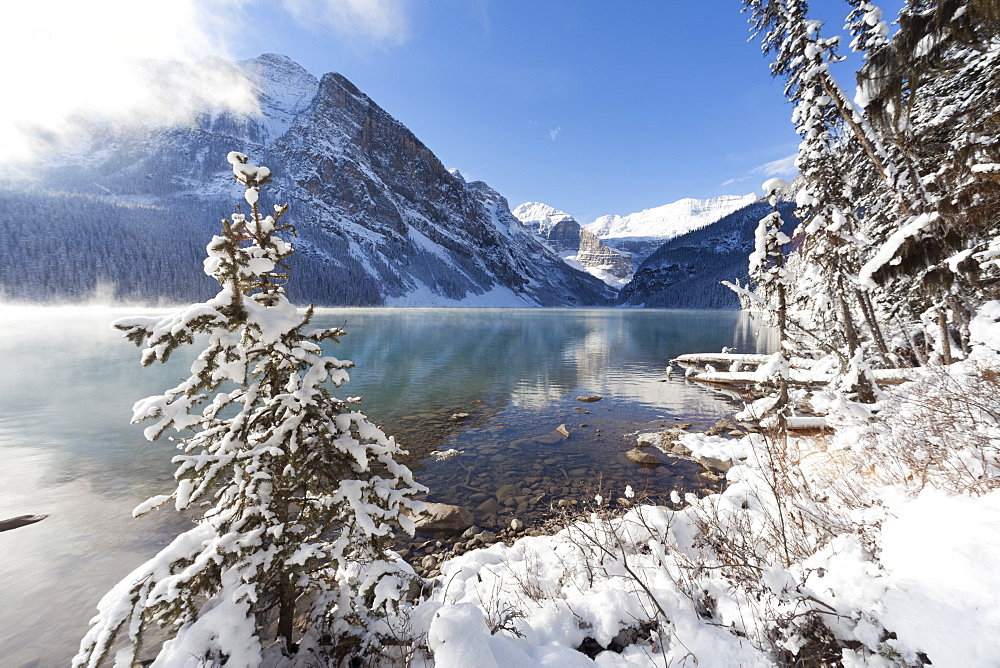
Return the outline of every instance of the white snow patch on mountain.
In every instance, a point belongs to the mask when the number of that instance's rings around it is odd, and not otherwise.
[[[319,80],[285,55],[265,54],[256,58],[242,61],[238,64],[250,81],[254,92],[257,96],[260,109],[258,120],[266,131],[265,144],[284,135],[291,126],[296,116],[307,108],[318,92]]]
[[[564,261],[572,267],[585,272],[597,278],[616,290],[620,290],[624,285],[628,284],[634,275],[634,273],[630,273],[623,277],[619,277],[615,275],[605,267],[586,266],[579,262],[577,255],[573,254],[560,255]]]
[[[513,209],[511,213],[527,227],[541,236],[545,236],[550,228],[560,221],[572,218],[569,214],[541,202],[525,202]]]
[[[743,196],[723,196],[703,200],[690,198],[682,199],[672,203],[626,215],[605,215],[582,227],[600,238],[640,237],[669,239],[706,226],[757,200],[757,195],[751,193]]]

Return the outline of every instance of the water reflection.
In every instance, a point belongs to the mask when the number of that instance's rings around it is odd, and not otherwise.
[[[748,318],[735,313],[626,310],[338,309],[318,311],[315,323],[321,326],[345,325],[349,333],[329,352],[358,364],[339,396],[362,395],[364,411],[411,450],[411,464],[432,490],[431,499],[469,504],[483,523],[543,512],[559,495],[573,495],[596,481],[621,490],[625,483],[667,488],[695,475],[689,466],[664,466],[652,473],[638,470],[623,458],[630,432],[682,418],[713,420],[733,407],[716,394],[665,375],[666,360],[681,353],[735,347],[744,352],[762,351]],[[132,521],[131,509],[149,496],[172,489],[172,443],[144,441],[141,427],[127,424],[134,401],[170,387],[186,374],[194,350],[176,354],[168,364],[140,368],[138,351],[108,327],[111,321],[136,310],[1,308],[0,315],[0,454],[4,462],[0,491],[0,518],[29,514],[49,514],[41,523],[0,533],[0,587],[5,605],[0,608],[0,665],[66,665],[102,594],[179,530],[186,520],[169,511]],[[440,463],[426,457],[431,450],[451,447],[466,452],[458,459]],[[584,405],[575,400],[581,394],[603,394],[604,401]],[[567,424],[571,438],[552,437],[559,424]],[[448,419],[455,411],[471,414],[465,422]]]

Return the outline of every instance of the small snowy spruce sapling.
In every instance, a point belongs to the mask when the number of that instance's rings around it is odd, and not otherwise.
[[[788,376],[789,366],[788,355],[794,347],[789,331],[788,306],[787,300],[789,276],[785,266],[783,248],[790,240],[781,229],[783,222],[778,209],[779,192],[788,185],[782,178],[772,178],[765,182],[762,187],[772,208],[772,212],[760,220],[755,231],[755,248],[749,257],[749,278],[768,315],[774,319],[779,339],[779,351],[770,358],[769,362],[758,369],[758,380],[762,382],[776,381],[778,396],[774,409],[782,427],[784,423],[784,414],[788,401]]]
[[[198,523],[125,578],[105,596],[72,665],[96,666],[113,656],[115,665],[129,666],[140,660],[145,630],[160,625],[169,636],[153,666],[217,665],[235,666],[319,664],[348,642],[359,652],[378,640],[380,618],[396,604],[412,570],[389,549],[395,524],[412,535],[411,515],[422,508],[414,495],[424,490],[397,459],[405,452],[347,401],[332,397],[329,387],[345,384],[350,363],[323,354],[321,343],[337,341],[342,329],[307,330],[313,313],[312,306],[301,316],[284,295],[286,261],[293,249],[279,234],[295,232],[282,220],[289,206],[277,206],[265,217],[258,203],[260,188],[270,180],[270,170],[250,164],[246,156],[234,151],[228,156],[251,213],[235,212],[209,244],[204,270],[222,285],[216,297],[163,317],[130,317],[113,323],[130,341],[143,348],[142,365],[165,361],[176,348],[202,340],[207,345],[192,365],[190,377],[163,394],[136,402],[132,421],[153,420],[144,435],[152,441],[171,428],[179,433],[175,492],[150,499],[134,510],[136,517],[172,500],[178,511],[207,508]]]

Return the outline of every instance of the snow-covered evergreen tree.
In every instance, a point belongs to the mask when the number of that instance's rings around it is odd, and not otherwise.
[[[1000,95],[1000,3],[993,1],[952,2],[912,0],[901,11],[898,31],[890,40],[868,39],[864,21],[849,24],[868,61],[858,74],[858,99],[873,127],[899,155],[907,156],[906,169],[920,186],[895,210],[880,204],[887,197],[877,189],[867,193],[861,203],[872,212],[867,226],[876,248],[860,271],[859,280],[870,290],[878,289],[889,296],[887,309],[924,325],[922,335],[930,342],[931,359],[951,360],[953,337],[959,345],[954,354],[960,356],[968,350],[968,316],[978,303],[996,296],[996,275],[983,254],[1000,227],[1000,122],[996,101]],[[854,18],[871,3],[865,3],[850,16]]]
[[[858,74],[858,93],[852,101],[829,72],[838,38],[820,38],[820,23],[809,18],[807,0],[744,0],[755,34],[762,36],[763,50],[772,56],[772,73],[785,79],[785,95],[796,105],[793,117],[802,139],[797,162],[805,182],[797,199],[802,226],[795,236],[800,254],[792,263],[802,276],[788,298],[793,305],[806,304],[818,319],[819,331],[842,349],[841,361],[865,358],[876,364],[909,364],[937,360],[947,362],[967,351],[969,314],[982,302],[997,295],[993,244],[1000,229],[1000,167],[1000,119],[995,110],[1000,88],[1000,5],[992,0],[953,1],[910,0],[903,9],[896,34],[890,36],[880,8],[871,0],[850,0],[846,28],[853,34],[852,48],[863,53],[867,62]]]
[[[845,371],[862,345],[856,311],[860,310],[882,355],[886,350],[877,322],[868,316],[866,296],[853,283],[862,250],[856,236],[858,208],[851,198],[852,183],[849,177],[858,161],[856,155],[869,155],[865,165],[886,172],[885,150],[829,72],[829,65],[841,59],[836,53],[839,37],[821,38],[819,22],[809,20],[805,0],[776,2],[746,1],[755,33],[763,35],[763,50],[773,55],[772,73],[785,79],[785,93],[795,105],[792,119],[801,138],[796,164],[802,175],[796,199],[796,216],[803,222],[795,232],[798,253],[787,262],[786,272],[797,273],[795,280],[786,280],[788,310],[798,312],[793,321],[795,338],[808,338],[807,347],[826,351]]]
[[[337,341],[341,329],[309,329],[312,307],[301,314],[284,296],[285,262],[293,249],[280,233],[295,233],[283,219],[289,206],[277,206],[266,216],[258,203],[260,190],[270,179],[269,169],[250,164],[246,156],[233,151],[228,157],[251,213],[235,212],[209,244],[204,270],[222,286],[216,297],[163,317],[130,317],[113,324],[143,350],[142,365],[165,361],[178,347],[204,341],[206,346],[191,367],[191,376],[164,393],[136,402],[132,421],[153,420],[144,435],[152,441],[171,428],[179,433],[175,491],[143,502],[134,512],[137,517],[171,501],[179,511],[207,508],[194,526],[121,581],[102,601],[73,666],[96,666],[113,656],[116,665],[131,665],[140,659],[146,630],[161,626],[169,636],[153,665],[315,665],[349,641],[358,652],[377,640],[380,614],[394,606],[413,571],[389,549],[397,525],[412,535],[412,514],[421,508],[414,495],[423,490],[398,458],[405,452],[353,406],[357,399],[336,399],[329,390],[348,381],[349,362],[323,355],[322,343]]]
[[[782,219],[778,209],[779,193],[787,184],[782,178],[771,178],[762,185],[773,210],[760,220],[755,232],[755,248],[749,259],[749,280],[756,293],[762,300],[765,312],[772,317],[778,333],[779,349],[759,371],[760,381],[772,380],[778,387],[777,413],[781,416],[788,401],[788,353],[794,347],[789,332],[788,311],[789,273],[786,268],[783,247],[791,240],[782,230]]]

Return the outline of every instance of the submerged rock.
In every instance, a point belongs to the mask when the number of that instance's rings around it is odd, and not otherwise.
[[[499,512],[501,508],[500,504],[497,499],[490,497],[477,506],[476,511],[486,518]]]
[[[583,402],[595,402],[599,401],[603,399],[603,397],[599,395],[582,395],[577,397],[577,400]]]
[[[460,506],[440,503],[426,503],[426,512],[419,516],[415,523],[416,531],[427,533],[461,533],[474,524],[474,518],[470,511]]]
[[[651,453],[636,448],[625,452],[627,458],[634,463],[647,468],[654,468],[661,465],[661,460]]]
[[[509,499],[521,494],[521,489],[518,485],[510,484],[506,484],[497,488],[495,492],[496,498],[502,503]]]
[[[17,528],[38,522],[48,517],[48,515],[24,515],[0,521],[0,531],[5,531]]]

